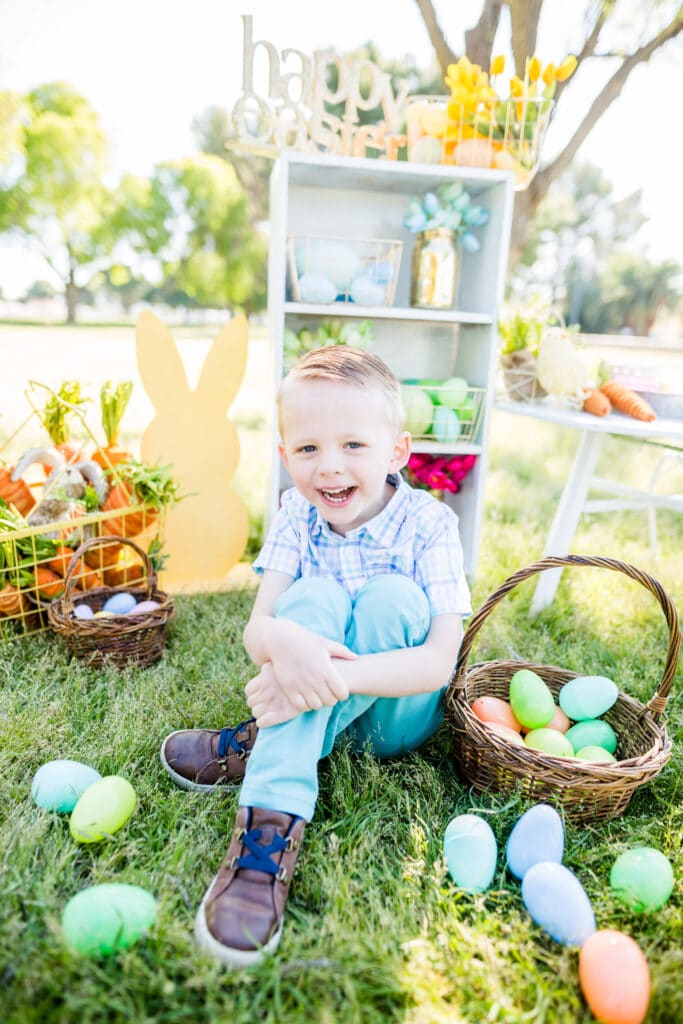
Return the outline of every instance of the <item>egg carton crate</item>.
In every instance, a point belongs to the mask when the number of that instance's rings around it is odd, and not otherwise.
[[[72,574],[74,589],[85,596],[89,590],[104,586],[123,590],[132,585],[141,586],[146,582],[143,563],[131,555],[127,547],[119,541],[121,537],[134,537],[150,553],[161,548],[163,537],[163,518],[156,509],[145,505],[132,505],[100,512],[87,513],[76,518],[67,518],[40,525],[0,532],[0,642],[21,634],[35,633],[48,628],[48,608],[51,602],[62,597],[65,590],[65,579],[76,548],[89,538],[99,537],[111,539],[77,561]]]
[[[400,266],[403,246],[403,241],[384,239],[356,239],[302,235],[288,237],[287,247],[288,281],[292,301],[310,304],[352,303],[372,307],[385,307],[393,304]]]
[[[486,392],[485,388],[456,383],[402,382],[401,389],[406,418],[406,429],[409,430],[414,441],[430,441],[443,444],[470,443],[476,442],[483,416]]]

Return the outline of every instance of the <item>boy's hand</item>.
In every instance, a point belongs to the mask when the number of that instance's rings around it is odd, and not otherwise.
[[[272,664],[267,662],[262,665],[258,675],[251,680],[245,690],[247,697],[247,702],[256,720],[256,724],[259,729],[283,723],[297,716],[301,712],[290,701],[275,677]]]
[[[317,635],[291,622],[287,622],[287,632],[283,642],[271,651],[271,662],[274,675],[288,701],[300,712],[318,710],[324,706],[331,706],[348,698],[349,691],[332,659],[354,660],[357,655],[344,645]],[[249,683],[245,691],[249,695]]]

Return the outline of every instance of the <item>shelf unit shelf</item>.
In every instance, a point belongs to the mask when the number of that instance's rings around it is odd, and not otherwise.
[[[488,456],[488,442],[496,376],[498,307],[502,299],[513,206],[513,179],[510,172],[437,166],[285,151],[275,163],[271,177],[268,306],[274,392],[282,379],[284,332],[327,319],[372,320],[375,338],[373,349],[401,379],[446,379],[455,375],[466,378],[470,386],[483,389],[484,403],[476,438],[444,444],[420,438],[413,443],[413,451],[438,455],[475,454],[478,462],[457,494],[444,497],[459,516],[467,576],[472,580],[476,571]],[[410,307],[411,258],[415,237],[403,227],[403,215],[408,198],[433,190],[441,183],[459,179],[470,194],[489,210],[489,222],[477,231],[482,245],[478,253],[461,255],[455,308],[444,311]],[[350,239],[398,239],[403,247],[393,306],[377,307],[339,301],[325,305],[290,301],[286,286],[288,237],[303,236]],[[277,425],[272,423],[272,473],[268,514],[275,515],[283,487],[292,485],[280,464],[277,452]]]

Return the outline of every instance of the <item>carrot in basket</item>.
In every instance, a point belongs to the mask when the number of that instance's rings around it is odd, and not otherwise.
[[[649,422],[655,420],[656,414],[650,405],[637,393],[616,381],[609,380],[601,385],[600,390],[608,398],[615,409],[639,420]]]
[[[598,416],[602,416],[606,415],[610,412],[612,407],[609,398],[598,388],[593,388],[584,390],[585,397],[582,409],[586,412]]]
[[[65,577],[69,564],[74,553],[72,549],[64,545],[58,545],[55,551],[54,556],[47,561],[47,567],[61,577]]]
[[[51,570],[43,566],[36,566],[33,573],[36,589],[41,596],[52,598],[60,595],[64,589],[63,579]]]

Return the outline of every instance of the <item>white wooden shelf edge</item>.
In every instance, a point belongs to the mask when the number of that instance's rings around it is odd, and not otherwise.
[[[412,453],[418,454],[466,455],[467,454],[480,455],[483,450],[482,444],[469,443],[456,441],[449,443],[442,443],[431,441],[417,439],[412,441],[411,447]]]
[[[482,325],[492,325],[493,317],[487,314],[472,313],[459,310],[434,310],[406,307],[381,307],[361,306],[354,303],[339,302],[327,304],[310,304],[290,301],[284,304],[285,313],[302,316],[347,316],[351,317],[441,323],[456,323]]]

